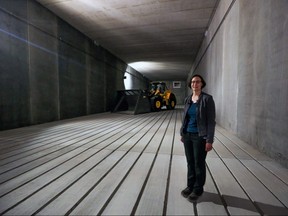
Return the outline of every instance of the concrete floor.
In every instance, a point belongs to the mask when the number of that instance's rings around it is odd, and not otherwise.
[[[9,215],[99,215],[226,215],[288,215],[288,170],[261,153],[235,136],[218,126],[216,130],[214,148],[207,156],[207,177],[204,194],[194,205],[180,195],[181,190],[186,186],[186,162],[182,145],[179,135],[180,120],[182,109],[179,107],[175,110],[137,115],[131,115],[116,113],[105,113],[38,125],[0,132],[1,165],[0,178],[0,214]]]

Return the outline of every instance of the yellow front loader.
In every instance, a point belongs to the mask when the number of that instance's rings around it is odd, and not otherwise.
[[[123,90],[117,91],[117,94],[115,106],[111,112],[120,112],[130,114],[136,114],[145,113],[153,111],[159,111],[166,106],[166,109],[174,109],[176,105],[176,96],[169,90],[164,82],[152,82],[149,90],[143,90],[139,89],[133,90]]]
[[[176,105],[176,97],[173,92],[169,89],[167,87],[165,82],[152,82],[149,94],[151,107],[152,111],[158,111],[165,107],[168,109],[174,109]]]

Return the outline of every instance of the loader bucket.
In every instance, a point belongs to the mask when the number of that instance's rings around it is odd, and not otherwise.
[[[136,115],[137,114],[151,112],[150,100],[147,94],[142,90],[119,90],[121,91],[117,91],[117,94],[115,106],[112,112],[119,112],[127,114],[132,114]]]

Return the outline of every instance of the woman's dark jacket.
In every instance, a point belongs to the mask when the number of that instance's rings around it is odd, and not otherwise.
[[[212,144],[214,140],[215,126],[216,125],[215,118],[216,114],[215,113],[215,104],[212,96],[206,93],[202,92],[201,93],[197,102],[197,115],[196,113],[197,119],[197,124],[199,135],[199,136],[203,136],[207,137],[206,142]],[[180,130],[181,137],[182,136],[183,136],[185,132],[187,125],[188,121],[188,117],[187,113],[192,102],[191,100],[192,96],[193,95],[190,95],[184,99],[184,109],[182,121],[182,126]]]

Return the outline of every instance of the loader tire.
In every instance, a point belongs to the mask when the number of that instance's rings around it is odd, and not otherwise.
[[[160,111],[162,107],[162,98],[160,97],[155,97],[151,98],[151,107],[152,111]]]
[[[174,94],[171,94],[168,102],[167,109],[170,110],[174,109],[176,105],[176,98]]]

